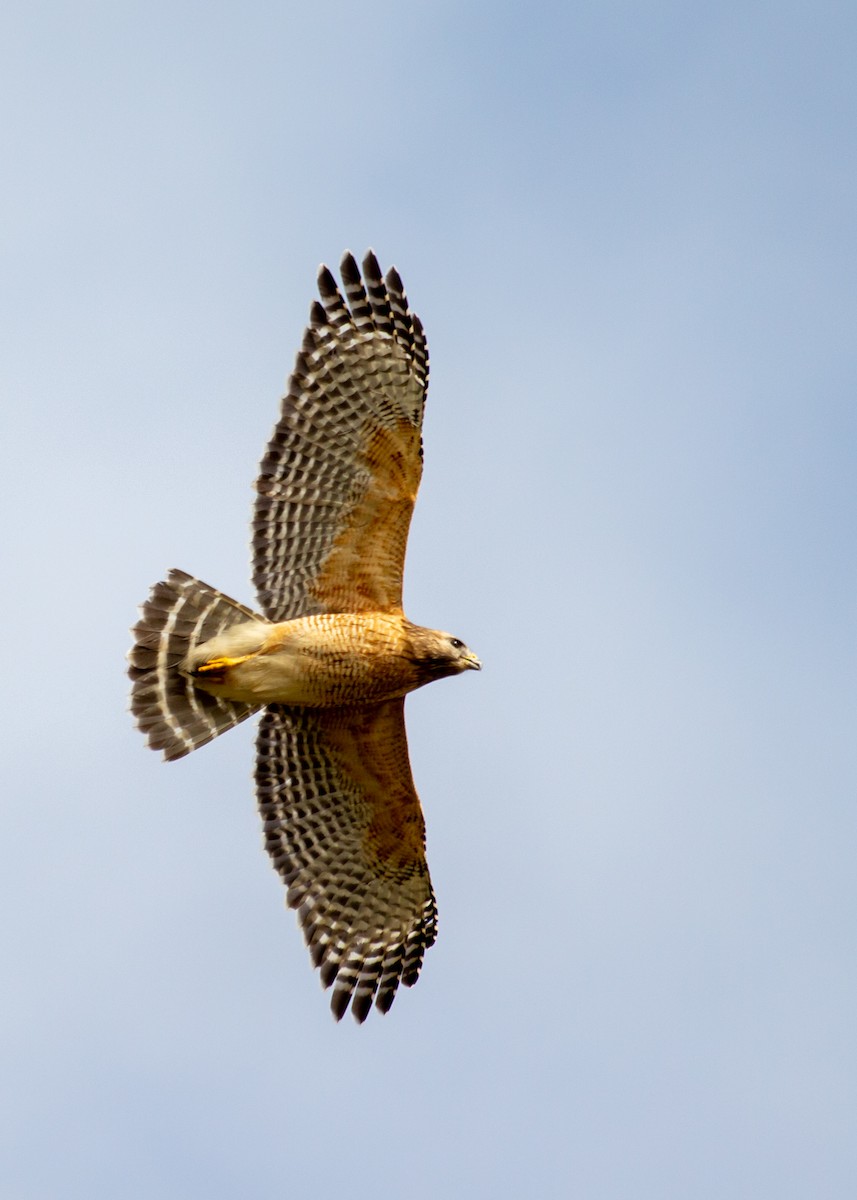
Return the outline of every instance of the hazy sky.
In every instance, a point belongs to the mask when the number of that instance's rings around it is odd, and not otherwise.
[[[285,1196],[574,1200],[840,1200],[857,1190],[857,931],[855,693],[857,382],[857,11],[851,3],[373,3],[35,3],[6,8],[0,49],[2,494],[5,631],[3,654],[2,1011],[0,1194],[13,1200],[278,1200]],[[137,605],[170,566],[182,567],[248,603],[250,487],[299,343],[320,263],[370,247],[400,270],[432,352],[424,479],[410,543],[405,596],[412,619],[455,631],[484,659],[483,673],[433,685],[407,702],[412,761],[426,816],[441,930],[416,989],[401,991],[389,1016],[335,1025],[262,844],[252,788],[252,721],[175,765],[149,752],[128,716],[124,658]]]

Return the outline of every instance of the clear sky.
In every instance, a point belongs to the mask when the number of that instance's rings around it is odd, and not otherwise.
[[[857,383],[857,8],[846,2],[343,3],[12,2],[0,41],[2,570],[5,579],[0,954],[3,958],[0,1193],[11,1200],[279,1200],[282,1196],[578,1200],[837,1199],[857,1194],[857,934],[855,686]],[[432,351],[424,478],[409,549],[405,600],[412,619],[455,631],[484,659],[483,673],[433,685],[407,702],[412,761],[426,816],[441,930],[416,989],[400,992],[390,1016],[336,1026],[263,848],[251,783],[253,723],[171,766],[147,750],[128,716],[124,659],[138,603],[170,566],[182,567],[248,603],[250,487],[299,343],[320,264],[370,247],[400,270]]]

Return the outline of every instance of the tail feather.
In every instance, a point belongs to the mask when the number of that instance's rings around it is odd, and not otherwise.
[[[129,675],[132,680],[131,710],[151,749],[162,750],[166,760],[180,758],[241,722],[257,710],[254,706],[216,697],[198,689],[178,668],[189,651],[235,624],[249,619],[264,620],[256,613],[182,571],[172,570],[166,580],[156,584],[141,609],[141,618],[132,631],[135,642],[129,654]]]

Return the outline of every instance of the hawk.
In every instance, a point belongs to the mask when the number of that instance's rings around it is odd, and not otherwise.
[[[170,761],[184,756],[261,709],[255,779],[267,850],[285,884],[324,988],[333,987],[331,1008],[338,1021],[348,1008],[363,1023],[372,1005],[387,1013],[401,984],[413,986],[436,935],[437,909],[425,856],[425,823],[409,765],[404,716],[404,695],[433,680],[481,667],[478,659],[458,637],[408,622],[402,610],[402,579],[407,536],[422,469],[421,427],[428,380],[428,354],[421,321],[411,310],[396,269],[383,276],[371,251],[360,269],[350,252],[341,259],[342,292],[326,266],[318,274],[319,290],[272,437],[261,462],[253,522],[253,575],[261,612],[252,610],[178,569],[156,584],[142,607],[130,655],[131,709],[150,746]]]

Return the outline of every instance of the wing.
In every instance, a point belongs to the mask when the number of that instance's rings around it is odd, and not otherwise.
[[[353,257],[346,253],[340,266],[347,304],[326,266],[318,274],[322,303],[315,302],[277,423],[260,467],[253,525],[254,582],[264,614],[275,622],[320,612],[400,609],[406,541],[422,467],[421,428],[428,377],[428,355],[421,322],[410,312],[400,277],[392,268],[384,278],[371,251],[363,261],[364,279]]]
[[[271,705],[263,716],[258,733],[256,781],[268,852],[288,888],[287,903],[297,911],[310,954],[325,987],[335,984],[330,1007],[339,1020],[349,1005],[358,1023],[364,1021],[373,1001],[383,1013],[391,1007],[399,984],[416,983],[425,951],[436,939],[437,911],[425,856],[425,825],[410,771],[404,722],[404,701],[399,700],[347,709],[310,710]]]

